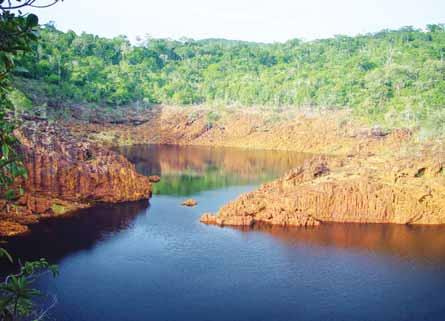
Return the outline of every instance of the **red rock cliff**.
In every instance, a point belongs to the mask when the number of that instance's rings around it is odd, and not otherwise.
[[[125,157],[87,141],[71,135],[69,131],[56,125],[51,125],[44,121],[25,123],[16,134],[21,144],[20,148],[23,154],[24,162],[28,172],[28,177],[23,184],[26,193],[14,205],[3,201],[0,205],[0,235],[3,226],[4,234],[16,234],[10,230],[13,225],[20,233],[27,229],[13,224],[25,225],[42,217],[58,215],[70,212],[76,209],[90,206],[96,202],[108,202],[112,203],[148,199],[151,194],[151,185],[148,178],[137,173],[134,166]]]

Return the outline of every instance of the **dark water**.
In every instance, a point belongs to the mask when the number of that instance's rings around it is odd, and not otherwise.
[[[224,149],[140,146],[121,150],[136,164],[139,171],[148,174],[162,174],[163,180],[156,188],[156,194],[150,201],[110,206],[101,206],[64,219],[49,221],[35,227],[32,234],[9,242],[8,247],[16,254],[28,258],[44,256],[59,264],[61,275],[56,279],[42,278],[38,287],[57,295],[59,302],[50,317],[61,321],[106,320],[156,320],[161,321],[238,320],[267,321],[330,320],[372,321],[379,320],[445,320],[445,229],[388,225],[331,224],[311,229],[262,228],[249,231],[202,225],[198,219],[203,212],[214,211],[241,193],[254,189],[259,183],[280,175],[290,167],[303,161],[304,155],[270,152],[252,152]],[[184,208],[179,205],[187,197],[194,197],[200,204],[195,208]]]

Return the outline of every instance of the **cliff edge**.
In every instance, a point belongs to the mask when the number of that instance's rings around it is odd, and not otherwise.
[[[151,185],[148,178],[137,173],[134,166],[124,157],[87,140],[72,136],[68,129],[45,121],[26,121],[16,133],[23,157],[23,161],[29,176],[21,182],[25,193],[18,199],[14,201],[0,200],[0,235],[14,235],[28,231],[27,225],[46,217],[51,217],[66,214],[78,209],[88,207],[98,202],[114,203],[147,199],[151,196]]]

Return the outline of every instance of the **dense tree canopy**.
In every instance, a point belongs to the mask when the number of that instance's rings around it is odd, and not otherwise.
[[[421,121],[432,117],[445,119],[445,24],[427,25],[426,31],[409,27],[353,37],[342,36],[308,42],[293,40],[283,43],[266,44],[212,39],[195,41],[189,39],[175,40],[147,38],[133,46],[124,36],[108,39],[85,33],[77,35],[73,32],[60,32],[51,24],[41,29],[41,40],[32,53],[23,56],[18,63],[28,71],[18,70],[15,75],[39,81],[41,91],[54,103],[61,105],[71,102],[87,102],[112,106],[136,103],[168,103],[185,105],[202,103],[278,106],[299,106],[331,108],[352,108],[356,113],[369,119],[399,121],[406,124]]]

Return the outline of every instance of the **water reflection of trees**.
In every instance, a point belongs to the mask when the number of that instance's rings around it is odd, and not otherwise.
[[[235,185],[255,184],[269,181],[281,175],[291,168],[301,164],[310,155],[292,152],[255,150],[245,150],[247,149],[197,146],[153,145],[139,145],[119,148],[119,151],[135,164],[138,171],[145,175],[161,175],[163,180],[155,186],[154,192],[162,194],[183,195],[189,195],[201,191]]]

